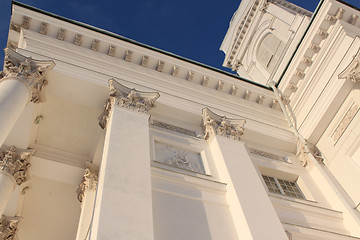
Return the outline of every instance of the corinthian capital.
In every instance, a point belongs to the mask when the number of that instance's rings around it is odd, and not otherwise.
[[[76,191],[78,199],[81,202],[83,202],[85,194],[85,191],[89,189],[92,190],[96,190],[97,185],[98,181],[98,167],[88,162],[86,164],[85,174],[84,172],[83,180]]]
[[[2,79],[0,81],[4,80],[8,77],[15,77],[20,79],[24,81],[28,86],[31,91],[31,102],[37,103],[42,102],[45,100],[42,88],[47,84],[47,80],[44,78],[47,71],[53,68],[55,64],[53,61],[43,61],[35,60],[30,57],[26,57],[20,54],[9,48],[5,48],[5,52],[4,71],[0,75]]]
[[[242,119],[231,119],[224,117],[226,116],[221,116],[214,113],[207,108],[204,108],[202,113],[203,117],[203,124],[205,132],[205,139],[207,140],[209,139],[215,134],[227,137],[236,140],[240,140],[240,136],[243,135],[244,127],[245,122],[246,124],[246,120]]]
[[[8,217],[4,215],[0,218],[0,240],[11,240],[15,239],[15,237],[19,222],[22,219],[19,217]]]
[[[31,157],[35,152],[36,151],[32,149],[28,149],[24,150],[22,149],[18,149],[14,146],[13,146],[8,147],[3,145],[0,149],[0,170],[4,171],[12,175],[15,179],[17,184],[19,185],[27,181],[26,173],[30,165],[29,161]]]
[[[343,79],[345,78],[354,82],[360,82],[360,48],[357,53],[354,57],[353,59],[347,67],[340,73],[338,77],[341,79]]]
[[[146,113],[152,108],[155,107],[155,101],[159,98],[160,94],[156,92],[143,92],[128,88],[113,79],[109,79],[110,91],[110,97],[115,98],[115,104],[119,105],[119,106],[137,111],[137,112]]]

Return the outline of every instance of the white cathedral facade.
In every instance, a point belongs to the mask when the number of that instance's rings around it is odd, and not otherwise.
[[[69,19],[65,18],[13,1],[5,61],[0,83],[0,240],[119,240],[354,240],[360,238],[360,10],[339,0],[321,0],[317,9],[312,13],[284,0],[243,0],[232,19],[220,49],[226,53],[223,65],[239,73],[234,75]]]

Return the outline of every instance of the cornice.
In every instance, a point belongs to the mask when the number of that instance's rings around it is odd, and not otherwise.
[[[72,45],[77,49],[87,50],[89,56],[93,55],[99,57],[99,54],[104,55],[109,58],[111,58],[140,66],[145,69],[153,70],[155,72],[181,79],[200,85],[205,88],[211,88],[222,93],[231,95],[246,99],[246,92],[252,92],[252,96],[249,100],[265,106],[279,110],[275,100],[271,97],[272,92],[266,89],[260,88],[256,85],[240,80],[235,77],[224,75],[219,73],[188,62],[180,61],[169,56],[160,54],[156,52],[103,35],[80,27],[62,23],[60,24],[51,19],[40,19],[42,16],[31,15],[34,19],[29,20],[30,17],[23,17],[20,22],[21,13],[12,18],[12,26],[19,26],[12,29],[10,32],[20,31],[27,42],[27,37],[38,39],[44,39],[45,44],[50,44],[50,42],[55,42],[60,45]],[[264,101],[257,101],[260,94],[265,96]],[[27,29],[21,26],[26,19]],[[47,43],[47,39],[54,40]],[[12,46],[18,45],[18,43],[13,43]],[[269,92],[264,95],[263,92]]]
[[[322,58],[325,52],[327,52],[329,43],[333,41],[336,34],[339,28],[355,28],[360,32],[360,22],[358,19],[360,13],[351,8],[340,3],[326,3],[321,8],[321,13],[317,14],[314,22],[299,48],[301,50],[296,54],[291,67],[285,75],[280,85],[280,89],[281,89],[285,98],[293,99],[297,93],[310,78],[310,73],[315,68],[323,61]]]

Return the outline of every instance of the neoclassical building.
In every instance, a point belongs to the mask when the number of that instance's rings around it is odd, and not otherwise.
[[[243,0],[232,19],[220,49],[226,54],[223,65],[237,71],[237,76],[132,40],[16,2],[12,2],[12,13],[0,84],[0,239],[39,240],[110,240],[115,239],[144,240],[351,240],[360,239],[360,28],[360,10],[339,0],[321,0],[317,9],[312,13],[284,0]]]

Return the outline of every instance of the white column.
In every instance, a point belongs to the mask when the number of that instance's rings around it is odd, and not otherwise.
[[[2,79],[0,83],[0,112],[1,110],[0,119],[0,145],[3,143],[15,124],[24,109],[30,98],[30,92],[28,86],[20,79],[16,77],[7,77]]]
[[[12,129],[18,118],[19,118],[27,103],[32,102],[38,103],[43,101],[44,99],[42,88],[47,83],[44,78],[47,71],[55,65],[52,61],[40,61],[31,59],[21,55],[12,50],[7,48],[5,51],[4,70],[0,75],[0,133],[0,146],[1,146]]]
[[[103,155],[99,175],[99,180],[92,226],[90,234],[90,239],[131,239],[152,240],[154,236],[153,231],[152,201],[149,134],[148,110],[153,107],[155,100],[159,97],[159,93],[146,93],[127,88],[118,83],[110,79],[110,100],[106,105],[104,113],[100,117],[100,125],[107,129]]]
[[[241,142],[240,137],[243,133],[243,127],[246,120],[234,120],[219,116],[207,109],[203,109],[203,120],[206,133],[206,139],[208,140],[212,154],[216,160],[215,163],[221,180],[227,182],[227,198],[239,239],[260,240],[276,239],[277,240],[288,240],[285,231],[265,190],[254,165],[248,154],[243,142]]]
[[[83,180],[78,189],[77,188],[78,199],[81,203],[81,211],[76,240],[85,240],[89,238],[89,232],[90,230],[93,211],[96,192],[97,185],[98,181],[98,167],[88,162],[87,161],[84,177],[83,175]]]
[[[19,185],[26,181],[27,179],[26,173],[30,165],[29,160],[35,151],[31,149],[21,150],[22,149],[17,149],[13,146],[9,147],[3,145],[0,149],[0,216],[2,215],[9,199],[16,185],[15,184]]]

